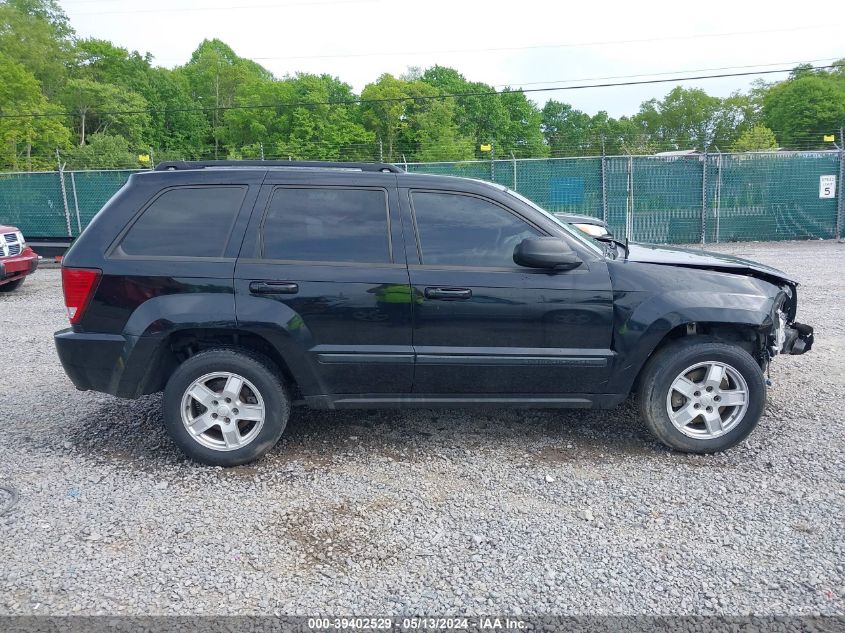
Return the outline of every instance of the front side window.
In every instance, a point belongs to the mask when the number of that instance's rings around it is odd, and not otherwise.
[[[284,188],[275,189],[262,225],[262,256],[267,259],[325,262],[390,263],[387,196],[384,190],[331,188]]]
[[[154,200],[131,227],[120,244],[119,251],[122,255],[141,256],[222,257],[235,218],[245,197],[246,187],[220,186],[204,187],[184,187],[167,190]]]
[[[423,264],[508,268],[514,267],[513,253],[516,246],[524,239],[541,235],[539,231],[518,217],[492,202],[473,196],[441,192],[428,192],[416,191],[411,194]]]

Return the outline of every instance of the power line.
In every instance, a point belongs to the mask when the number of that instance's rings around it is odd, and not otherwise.
[[[841,57],[827,57],[816,59],[778,62],[774,63],[751,64],[732,66],[716,67],[671,71],[665,71],[627,75],[603,76],[554,81],[514,82],[507,84],[494,84],[493,87],[504,88],[513,85],[525,86],[570,83],[580,81],[598,81],[644,77],[655,77],[685,73],[711,72],[755,68],[765,68],[775,66],[784,66],[788,65],[792,67],[803,64],[814,64],[822,62],[835,62]]]
[[[417,102],[453,98],[501,96],[514,93],[536,93],[654,84],[711,79],[784,73],[792,72],[792,68],[766,70],[666,78],[620,82],[585,84],[581,85],[507,90],[499,92],[491,91],[370,99],[357,98],[345,100],[334,100],[307,102],[280,102],[269,104],[263,104],[177,108],[149,108],[140,110],[110,111],[99,112],[98,115],[120,115],[189,112],[206,112],[236,110],[269,109],[285,107],[303,107],[366,104],[414,101]],[[0,118],[13,119],[78,116],[78,113],[65,111],[45,113],[0,113]],[[833,64],[820,66],[811,66],[808,70],[823,70],[833,68]]]
[[[532,45],[460,49],[404,51],[399,52],[382,50],[360,53],[349,53],[283,56],[244,56],[254,61],[324,59],[374,57],[395,57],[399,55],[425,55],[499,52],[559,48],[587,48],[616,45],[624,45],[673,41],[685,41],[693,39],[701,39],[791,32],[813,30],[840,28],[843,24],[793,26],[774,29],[705,33],[619,40],[605,40],[586,42],[576,42]],[[173,58],[163,58],[159,61],[180,61]],[[148,12],[145,10],[136,12]]]

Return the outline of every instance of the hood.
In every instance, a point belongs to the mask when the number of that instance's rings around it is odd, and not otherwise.
[[[0,233],[9,233],[18,231],[19,230],[15,227],[3,225],[0,225]]]
[[[749,274],[760,277],[785,281],[797,285],[797,281],[778,269],[752,261],[728,255],[693,249],[677,248],[646,244],[631,243],[627,259],[634,262],[668,265],[691,268],[698,268],[740,274]]]

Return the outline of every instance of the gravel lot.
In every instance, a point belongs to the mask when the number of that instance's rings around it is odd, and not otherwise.
[[[747,442],[724,455],[694,456],[672,453],[650,437],[630,404],[612,412],[554,411],[469,412],[463,411],[295,412],[281,443],[260,463],[225,471],[187,463],[162,431],[158,395],[132,402],[75,390],[60,367],[52,342],[52,331],[66,326],[58,270],[40,270],[15,294],[0,296],[0,327],[4,360],[0,367],[0,481],[20,489],[19,505],[0,518],[0,614],[408,614],[505,613],[614,614],[845,614],[845,438],[841,411],[845,392],[845,245],[833,242],[727,244],[712,249],[750,257],[794,273],[801,281],[799,319],[817,327],[817,347],[808,355],[776,360],[766,417]]]

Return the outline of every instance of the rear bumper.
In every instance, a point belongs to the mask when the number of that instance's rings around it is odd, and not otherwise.
[[[98,391],[125,398],[134,398],[161,390],[167,373],[166,363],[162,363],[162,355],[166,348],[159,337],[137,337],[121,335],[74,332],[71,328],[55,332],[54,339],[59,358],[66,373],[77,389]]]
[[[7,283],[15,280],[32,273],[37,269],[39,260],[37,255],[31,248],[27,247],[21,254],[15,256],[0,258],[0,284]]]

